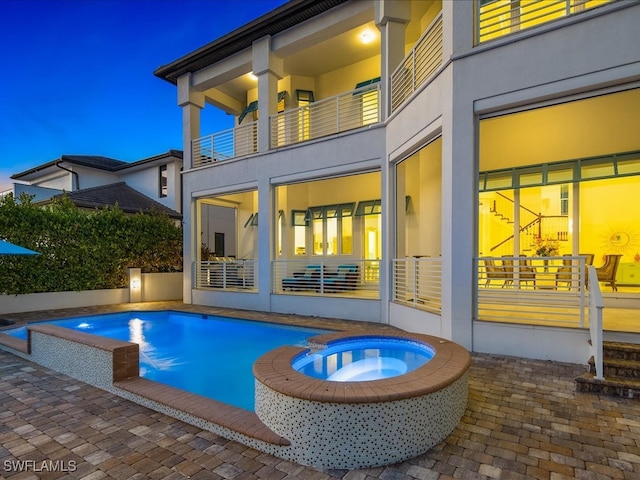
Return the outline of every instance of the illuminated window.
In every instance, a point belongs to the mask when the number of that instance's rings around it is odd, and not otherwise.
[[[560,199],[561,215],[568,215],[569,213],[569,186],[567,185],[561,185],[560,188],[561,188],[560,193]]]
[[[314,95],[313,91],[305,90],[296,90],[296,98],[298,103],[298,107],[303,107],[299,109],[298,126],[298,141],[308,140],[310,137],[310,104],[314,102]]]
[[[557,0],[553,1],[547,0],[478,0],[477,38],[480,43],[533,27],[541,25],[557,19],[582,12],[611,2],[616,0]]]
[[[307,211],[302,211],[292,210],[292,225],[294,229],[294,255],[306,255],[306,230],[307,224],[306,217]]]
[[[159,197],[166,197],[168,194],[168,175],[167,164],[159,166]]]
[[[352,218],[354,214],[355,203],[342,204],[314,207],[307,209],[305,217],[305,224],[311,226],[311,232],[313,244],[313,249],[312,251],[314,255],[347,255],[353,253],[353,222]]]

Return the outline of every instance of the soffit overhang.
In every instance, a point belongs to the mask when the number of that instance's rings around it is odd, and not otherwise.
[[[177,84],[177,79],[184,74],[198,71],[252,46],[253,42],[265,36],[272,36],[310,19],[350,0],[290,0],[290,1],[253,21],[194,51],[169,64],[160,67],[154,71],[154,75],[173,84]]]

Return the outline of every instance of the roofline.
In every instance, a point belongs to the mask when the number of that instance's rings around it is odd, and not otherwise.
[[[90,165],[77,159],[71,159],[68,157],[77,157],[83,155],[64,155],[52,161],[37,166],[25,171],[11,175],[10,179],[17,180],[22,178],[42,171],[54,166],[59,163],[64,162],[89,168],[111,172],[116,172],[145,163],[149,163],[164,158],[172,156],[183,160],[183,150],[170,149],[169,151],[131,163],[107,157],[103,157],[122,162],[122,164],[114,167],[101,168],[101,167],[94,165]]]
[[[170,157],[174,157],[178,159],[183,160],[183,151],[181,150],[172,149],[166,152],[146,158],[117,167],[114,171],[119,171],[142,165],[146,163],[150,163]]]
[[[42,164],[20,173],[13,174],[10,178],[13,179],[18,179],[22,177],[30,175],[54,166],[57,164],[64,162],[71,164],[109,171],[115,171],[112,167],[103,168],[88,164],[77,159],[69,158],[70,157],[80,157],[83,155],[62,155],[61,157],[46,163]],[[115,161],[126,163],[120,160],[107,157],[102,157]],[[91,156],[96,156],[92,155],[88,155]]]
[[[269,35],[277,34],[346,2],[350,0],[289,0],[288,2],[206,45],[166,65],[160,66],[154,71],[154,75],[175,85],[179,77],[187,73],[197,71],[252,46],[254,41]]]

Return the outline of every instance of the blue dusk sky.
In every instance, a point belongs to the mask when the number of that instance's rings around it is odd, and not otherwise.
[[[182,149],[181,112],[177,104],[177,91],[175,86],[153,75],[154,70],[177,59],[283,4],[287,0],[0,0],[0,46],[3,74],[0,79],[0,193],[11,186],[10,176],[68,154],[102,155],[130,163],[174,149]],[[203,110],[202,133],[210,133],[232,127],[234,119],[211,107]]]

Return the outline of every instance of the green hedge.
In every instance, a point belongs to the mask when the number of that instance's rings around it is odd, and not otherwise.
[[[182,270],[182,228],[162,213],[125,215],[118,207],[92,211],[80,210],[65,196],[44,207],[32,204],[30,195],[21,195],[17,200],[11,195],[0,198],[0,238],[41,253],[35,256],[14,256],[0,255],[0,294],[12,294],[121,288],[128,286],[128,267],[141,267],[143,272],[169,272]]]

